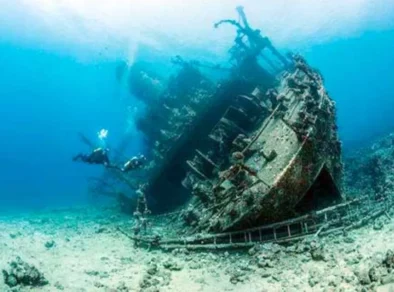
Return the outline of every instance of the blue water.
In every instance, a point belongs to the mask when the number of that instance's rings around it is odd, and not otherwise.
[[[86,189],[86,177],[100,175],[102,168],[72,163],[71,158],[79,152],[87,152],[91,149],[80,141],[78,132],[85,133],[94,142],[99,143],[96,133],[103,128],[111,130],[107,143],[116,145],[126,126],[126,108],[120,97],[121,93],[114,73],[117,63],[79,63],[75,59],[54,53],[45,52],[12,44],[3,44],[0,48],[0,63],[2,68],[0,82],[0,129],[2,141],[0,151],[0,206],[8,208],[58,206],[81,204],[87,202]],[[136,140],[129,151],[137,153],[141,150],[141,139],[136,132]]]
[[[109,129],[108,144],[115,145],[121,139],[127,126],[127,106],[133,106],[134,100],[116,80],[115,72],[119,59],[104,56],[82,61],[71,53],[64,53],[68,49],[52,50],[36,43],[20,41],[17,36],[10,37],[9,31],[6,37],[0,39],[0,210],[24,208],[33,209],[51,206],[70,206],[88,203],[86,178],[102,173],[102,168],[73,163],[70,158],[78,152],[90,150],[78,139],[78,132],[82,132],[97,141],[96,133],[103,128]],[[347,151],[366,143],[375,137],[394,130],[394,73],[394,30],[387,29],[376,31],[366,30],[357,35],[312,45],[301,50],[308,61],[322,72],[326,81],[326,86],[332,97],[337,102],[340,136]],[[127,152],[136,153],[143,151],[143,143],[140,133],[132,132],[133,142]],[[168,52],[168,56],[173,55],[175,52]],[[287,49],[293,49],[290,44]]]
[[[325,84],[331,96],[337,103],[340,136],[346,151],[364,144],[375,137],[386,134],[394,129],[394,117],[393,113],[394,103],[394,30],[381,32],[366,32],[355,38],[342,39],[310,48],[304,55],[312,65],[320,69],[325,78]]]

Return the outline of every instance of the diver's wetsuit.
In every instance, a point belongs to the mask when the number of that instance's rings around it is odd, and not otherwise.
[[[73,156],[73,161],[81,161],[90,164],[101,164],[105,166],[110,166],[110,162],[108,156],[108,152],[106,149],[100,148],[96,148],[92,153],[88,154],[79,154],[74,157]]]
[[[129,171],[138,169],[142,168],[146,160],[145,156],[141,155],[138,157],[134,157],[127,161],[124,165],[121,170],[123,172],[129,172]]]

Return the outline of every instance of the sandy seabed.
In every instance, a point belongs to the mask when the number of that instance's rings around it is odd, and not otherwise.
[[[4,282],[0,274],[0,291],[172,291],[208,291],[382,291],[394,291],[394,273],[385,270],[375,279],[371,273],[371,268],[381,272],[382,262],[390,249],[394,250],[394,224],[388,216],[380,218],[361,229],[355,230],[346,235],[339,235],[318,239],[312,238],[313,246],[319,245],[318,255],[312,253],[310,247],[311,241],[285,247],[273,244],[261,246],[242,252],[190,252],[186,250],[164,251],[135,247],[132,241],[116,230],[120,224],[125,228],[133,226],[130,219],[122,216],[110,209],[88,208],[52,211],[30,214],[0,215],[0,270],[9,270],[9,263],[17,257],[34,266],[43,273],[49,284],[39,287],[21,286],[11,289]]]

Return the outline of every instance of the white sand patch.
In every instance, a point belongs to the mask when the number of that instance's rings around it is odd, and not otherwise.
[[[324,289],[332,288],[352,291],[361,285],[353,272],[362,265],[369,265],[383,257],[389,248],[394,250],[394,227],[392,220],[380,230],[374,230],[371,225],[353,232],[348,236],[352,239],[346,242],[342,236],[324,239],[326,255],[326,261],[313,261],[307,254],[290,252],[295,247],[281,248],[273,267],[262,267],[256,264],[256,258],[264,253],[252,256],[245,253],[172,253],[166,253],[159,251],[148,251],[142,248],[136,248],[130,240],[115,230],[117,225],[127,223],[128,219],[106,210],[71,210],[63,212],[40,214],[21,217],[0,217],[0,269],[7,269],[9,262],[18,256],[28,263],[36,266],[49,281],[50,285],[30,289],[21,287],[21,291],[94,291],[208,291],[332,291]],[[140,288],[143,278],[157,284],[152,287]],[[0,292],[9,290],[0,279]],[[44,246],[53,240],[55,243],[53,247]],[[380,291],[389,291],[387,286],[383,286]],[[356,262],[358,257],[358,263],[352,263],[352,256]]]

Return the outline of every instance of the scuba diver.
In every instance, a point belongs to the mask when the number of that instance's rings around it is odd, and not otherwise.
[[[127,172],[138,169],[142,168],[147,160],[145,156],[141,154],[142,155],[132,157],[131,159],[126,162],[120,170],[123,172]]]
[[[103,165],[107,168],[113,168],[126,173],[134,170],[141,169],[144,165],[147,159],[144,155],[135,156],[130,159],[121,167],[116,166],[111,164],[108,156],[109,148],[98,148],[94,150],[89,154],[83,154],[81,153],[73,157],[73,161],[80,161],[89,164],[99,164]]]
[[[139,169],[143,168],[144,164],[145,164],[147,159],[144,155],[135,156],[130,159],[121,167],[111,163],[108,156],[109,150],[107,147],[94,148],[94,144],[84,135],[81,133],[79,133],[80,139],[92,149],[95,149],[91,153],[87,154],[81,153],[73,157],[73,161],[80,161],[89,164],[103,165],[107,168],[115,169],[125,173],[130,171]],[[107,135],[107,131],[102,129],[99,133],[101,139],[102,139],[101,135]]]
[[[81,161],[85,163],[92,164],[101,164],[105,166],[105,167],[109,167],[110,166],[110,162],[108,156],[109,149],[107,148],[96,148],[89,154],[83,154],[81,153],[73,157],[73,161]]]

